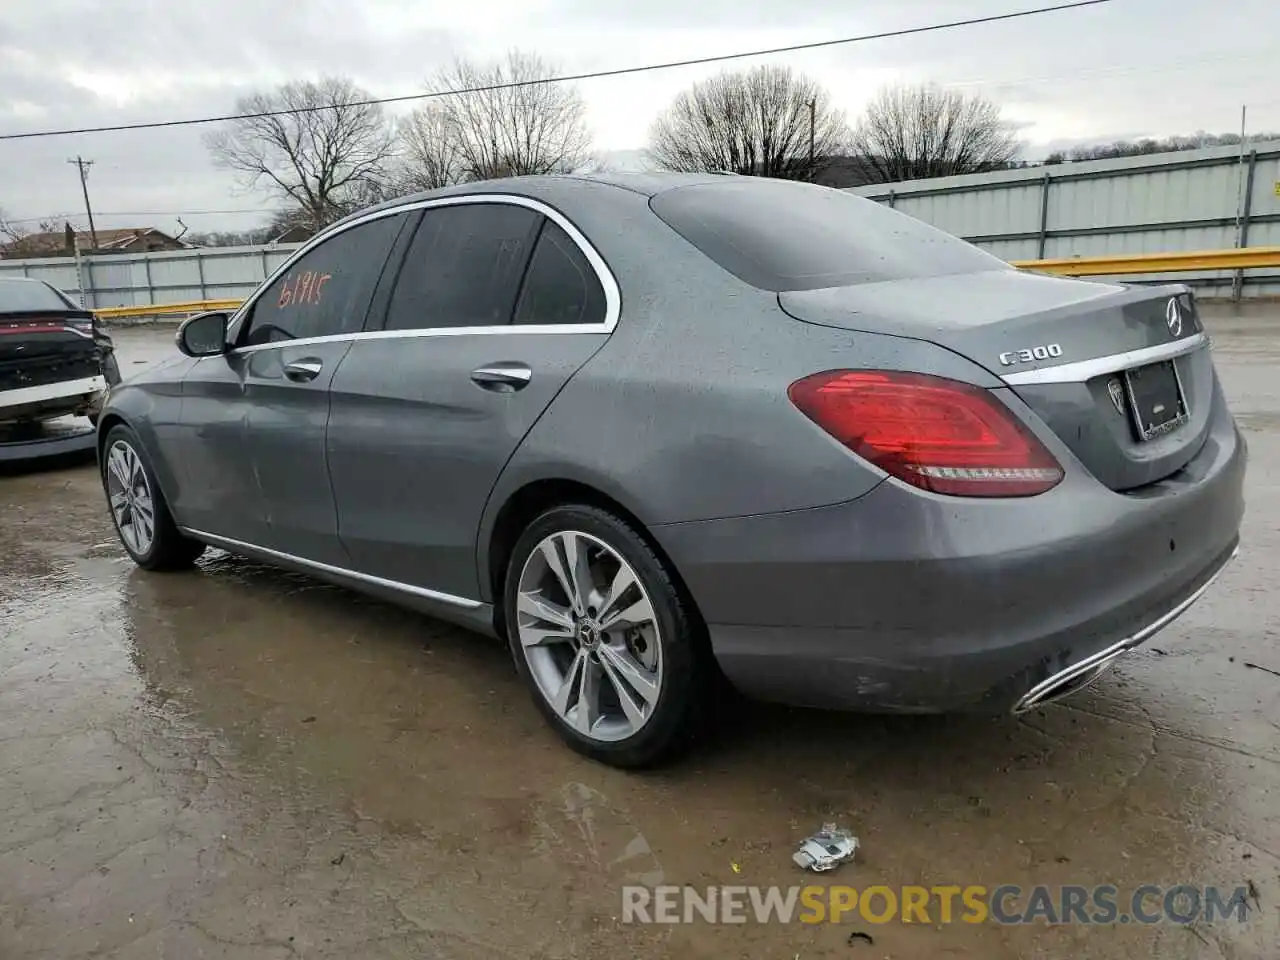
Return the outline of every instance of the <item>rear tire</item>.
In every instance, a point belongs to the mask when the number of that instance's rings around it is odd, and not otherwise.
[[[190,568],[206,549],[204,544],[186,537],[176,527],[144,450],[133,430],[124,424],[116,424],[108,433],[103,444],[100,460],[101,477],[114,524],[123,546],[138,566],[154,572]]]
[[[567,504],[546,510],[527,527],[514,547],[505,578],[503,603],[509,644],[519,673],[529,686],[537,707],[570,747],[589,758],[620,768],[643,768],[669,760],[689,744],[701,725],[708,673],[700,623],[664,562],[631,525],[601,508]]]

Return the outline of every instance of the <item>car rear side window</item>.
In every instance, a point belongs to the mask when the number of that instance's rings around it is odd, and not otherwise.
[[[514,320],[515,324],[550,325],[600,323],[604,321],[606,309],[605,295],[596,272],[580,248],[559,225],[548,219],[544,223],[532,256],[516,308]]]
[[[76,310],[80,309],[73,304],[62,294],[54,288],[41,281],[28,280],[0,279],[0,313],[8,313]]]
[[[345,230],[322,242],[295,262],[263,292],[255,302],[247,327],[240,340],[240,345],[256,345],[305,338],[353,333],[363,329],[366,312],[391,248],[406,218],[404,213],[379,218]]]
[[[721,267],[755,287],[780,292],[1011,268],[1006,263],[968,243],[898,211],[839,190],[791,182],[745,177],[714,183],[673,188],[652,197],[650,207],[668,225]]]
[[[388,307],[385,329],[395,330],[509,325],[519,286],[543,215],[525,207],[504,203],[465,203],[427,209],[406,255]]]

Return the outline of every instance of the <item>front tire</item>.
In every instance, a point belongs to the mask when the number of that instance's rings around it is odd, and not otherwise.
[[[205,550],[205,545],[186,537],[177,529],[151,467],[136,434],[125,424],[116,424],[108,433],[103,445],[100,466],[104,488],[117,532],[124,547],[136,564],[148,570],[175,570],[189,568]]]
[[[514,546],[505,581],[504,608],[508,639],[519,672],[531,689],[536,705],[564,740],[576,751],[609,765],[626,768],[650,766],[670,758],[692,739],[702,712],[705,671],[699,622],[666,565],[633,527],[607,511],[583,504],[550,508],[531,523]]]

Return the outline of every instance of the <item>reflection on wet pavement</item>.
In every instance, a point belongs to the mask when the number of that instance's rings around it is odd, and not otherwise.
[[[1242,557],[1184,618],[1078,698],[1017,720],[858,717],[730,703],[715,737],[677,768],[637,776],[599,767],[567,751],[541,721],[500,645],[354,594],[214,552],[190,575],[136,572],[114,540],[93,467],[84,465],[0,479],[0,943],[0,957],[257,957],[916,957],[1276,957],[1280,919],[1280,679],[1244,663],[1280,669],[1272,572],[1280,567],[1280,388],[1276,388],[1277,341],[1246,321],[1214,327],[1220,367],[1252,449]],[[813,881],[790,863],[794,843],[829,819],[852,827],[862,842],[857,861],[820,880],[858,885],[1033,884],[1255,884],[1260,899],[1244,924],[1066,926],[928,925],[633,925],[620,922],[623,884],[800,884]],[[167,331],[127,336],[121,350],[166,351]],[[854,928],[874,935],[874,945],[848,940]]]

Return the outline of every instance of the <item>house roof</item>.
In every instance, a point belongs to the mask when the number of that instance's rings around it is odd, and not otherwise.
[[[93,237],[89,231],[77,231],[76,236],[81,250],[117,251],[124,250],[141,238],[151,235],[186,246],[183,242],[152,227],[134,227],[132,228],[104,229],[96,231],[97,247],[93,243]],[[35,256],[62,253],[65,249],[65,231],[51,231],[29,234],[4,246],[3,251],[10,256]]]

